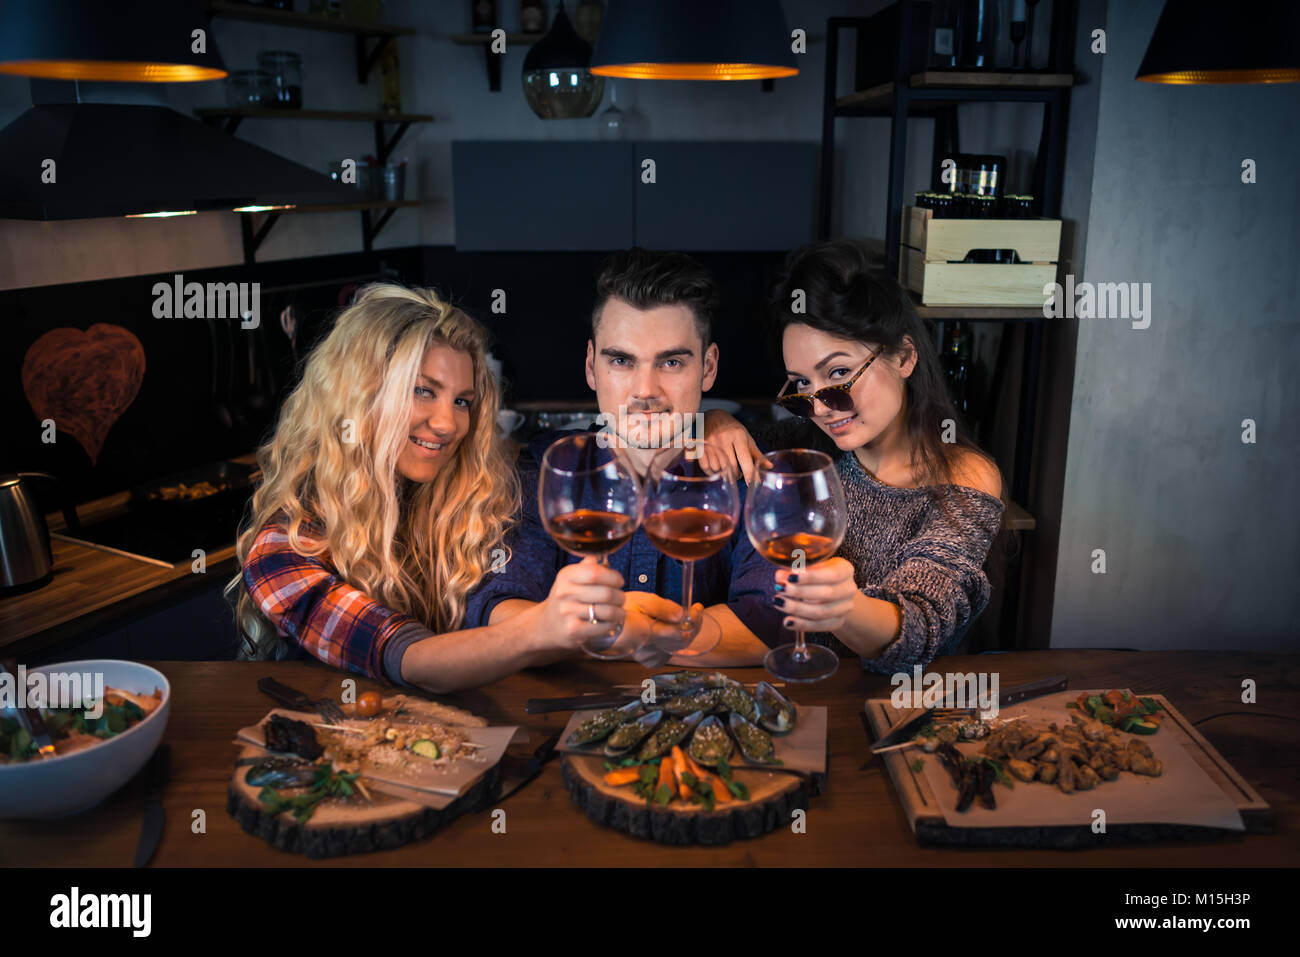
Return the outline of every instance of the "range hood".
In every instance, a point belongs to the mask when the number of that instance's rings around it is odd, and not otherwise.
[[[236,209],[240,207],[303,205],[357,202],[358,191],[328,176],[236,138],[165,106],[159,85],[32,80],[33,106],[0,132],[0,219],[59,220]],[[47,160],[53,160],[53,183],[49,180]]]

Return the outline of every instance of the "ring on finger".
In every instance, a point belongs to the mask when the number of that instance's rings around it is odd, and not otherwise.
[[[598,624],[598,619],[595,612],[594,604],[589,604],[588,609],[588,622],[593,625]]]

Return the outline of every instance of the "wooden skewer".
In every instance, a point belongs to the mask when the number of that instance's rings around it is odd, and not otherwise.
[[[913,740],[879,749],[873,752],[875,754],[881,754],[919,745],[921,742],[915,741]]]

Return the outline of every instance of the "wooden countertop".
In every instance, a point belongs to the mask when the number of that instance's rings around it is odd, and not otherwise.
[[[797,701],[829,707],[829,766],[825,792],[810,801],[805,835],[786,829],[719,847],[667,847],[627,836],[591,822],[566,794],[557,758],[524,788],[501,804],[510,822],[506,834],[493,834],[491,813],[467,813],[427,839],[396,850],[317,861],[280,851],[242,831],[225,809],[227,784],[235,760],[234,731],[263,717],[274,704],[254,686],[266,674],[316,697],[338,694],[341,673],[314,662],[153,662],[170,680],[175,698],[164,740],[171,745],[171,778],[164,795],[166,821],[153,866],[603,866],[1055,866],[1182,867],[1293,866],[1300,857],[1300,760],[1294,747],[1294,721],[1300,718],[1300,655],[1238,652],[1133,652],[1053,650],[938,659],[928,670],[963,672],[997,669],[1002,686],[1065,672],[1074,688],[1121,687],[1164,694],[1276,811],[1276,833],[1234,835],[1211,841],[1127,845],[1066,851],[1017,847],[938,847],[918,845],[882,760],[870,755],[862,715],[865,698],[890,695],[889,676],[865,674],[847,659],[832,679],[798,688]],[[96,809],[74,817],[44,822],[0,821],[0,866],[130,866],[140,832],[143,788],[137,778]],[[441,697],[499,724],[521,724],[531,740],[510,750],[527,755],[568,720],[569,714],[526,715],[525,699],[606,690],[615,683],[638,682],[649,674],[638,665],[577,660],[513,676],[477,690]],[[1259,706],[1241,704],[1242,678],[1257,680]],[[746,683],[764,677],[762,668],[728,669]],[[206,811],[206,834],[191,832],[194,809]],[[361,688],[380,686],[359,678]]]
[[[184,580],[193,573],[189,562],[163,567],[101,549],[52,538],[53,578],[49,584],[27,593],[0,600],[0,649],[21,642],[23,652],[61,639],[60,628],[97,613],[109,615],[113,609],[149,592],[170,585],[181,591],[188,583]],[[123,492],[76,507],[79,517],[84,523],[108,517],[124,509],[130,493]],[[232,533],[231,545],[207,555],[205,577],[214,578],[233,573],[235,550]],[[51,531],[62,531],[65,526],[61,513],[51,513],[46,520]],[[241,464],[256,464],[253,454],[230,459]],[[44,639],[37,645],[23,640],[38,634]]]

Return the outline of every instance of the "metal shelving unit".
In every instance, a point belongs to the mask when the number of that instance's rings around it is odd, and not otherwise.
[[[1033,192],[1045,217],[1060,218],[1070,91],[1074,84],[1073,57],[1075,29],[1078,17],[1076,0],[1053,0],[1049,68],[1044,71],[937,71],[909,62],[910,40],[920,19],[914,0],[900,0],[898,58],[893,79],[865,90],[839,95],[837,88],[841,36],[846,31],[872,27],[871,17],[829,17],[824,88],[819,215],[819,236],[829,237],[833,202],[836,119],[862,117],[890,118],[890,150],[884,256],[886,273],[898,275],[904,199],[904,177],[909,117],[926,116],[935,118],[932,166],[943,156],[959,152],[957,110],[961,103],[990,102],[1039,103],[1043,109],[1042,127],[1033,175]],[[1010,527],[1025,530],[1036,525],[1030,483],[1042,351],[1044,318],[1041,309],[980,306],[918,306],[918,314],[935,322],[942,338],[944,321],[1026,323],[1027,333],[1022,365],[1019,411],[1012,475]],[[1020,587],[1020,570],[1009,576],[1006,615],[1014,632]],[[1007,362],[1005,334],[990,392],[997,394],[1001,372]]]

